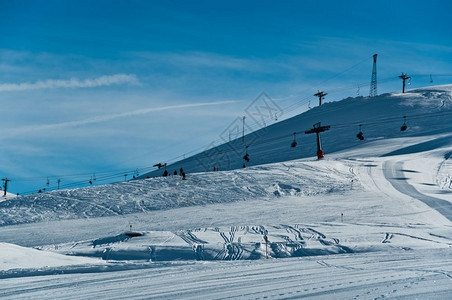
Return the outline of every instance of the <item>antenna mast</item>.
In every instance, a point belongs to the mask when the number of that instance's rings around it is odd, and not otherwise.
[[[377,71],[376,66],[377,58],[378,54],[374,54],[373,57],[373,65],[371,81],[369,96],[370,97],[378,96],[377,95]]]

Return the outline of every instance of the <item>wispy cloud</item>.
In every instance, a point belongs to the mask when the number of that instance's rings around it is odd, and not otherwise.
[[[107,115],[103,115],[85,119],[65,122],[51,124],[35,125],[12,129],[7,133],[13,136],[24,133],[31,132],[60,129],[74,127],[96,123],[99,123],[109,121],[120,118],[149,114],[149,113],[156,112],[171,110],[175,110],[209,106],[221,105],[235,103],[238,101],[232,100],[227,101],[211,102],[205,102],[185,104],[157,107],[153,107],[120,113]]]
[[[82,80],[77,78],[73,78],[66,80],[57,80],[51,79],[42,81],[38,81],[33,83],[8,83],[0,84],[0,92],[20,91],[31,90],[44,89],[67,88],[88,88],[104,86],[108,86],[118,84],[139,84],[138,78],[133,74],[116,74],[114,75],[107,75],[92,79],[86,79]]]
[[[179,68],[184,68],[188,67],[220,69],[233,70],[244,70],[252,68],[256,68],[257,62],[252,59],[240,58],[232,56],[219,54],[217,53],[189,51],[190,52],[180,52],[176,53],[168,52],[164,53],[146,52],[131,52],[132,55],[139,58],[143,58],[152,62],[153,64],[160,63],[167,65],[177,66]]]

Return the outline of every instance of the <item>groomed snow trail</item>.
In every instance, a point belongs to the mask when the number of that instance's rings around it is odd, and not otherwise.
[[[158,298],[171,299],[225,299],[229,298],[252,299],[321,299],[328,298],[341,299],[363,298],[365,299],[400,298],[412,299],[416,298],[445,299],[450,296],[452,260],[444,260],[444,255],[449,256],[449,250],[408,251],[395,251],[382,253],[348,254],[329,256],[282,259],[212,263],[199,262],[187,263],[148,264],[137,267],[138,271],[125,268],[119,273],[120,266],[101,272],[94,269],[87,273],[64,274],[65,269],[56,270],[53,276],[37,276],[2,279],[1,299],[40,299],[53,298],[57,294],[59,299],[86,299],[98,298],[121,299],[125,298],[142,299]]]
[[[450,221],[452,221],[452,203],[448,201],[441,199],[422,194],[418,191],[411,185],[407,181],[405,173],[409,171],[403,170],[403,161],[399,161],[395,162],[389,160],[385,161],[383,169],[386,178],[392,185],[396,189],[400,192],[421,201],[439,212]]]

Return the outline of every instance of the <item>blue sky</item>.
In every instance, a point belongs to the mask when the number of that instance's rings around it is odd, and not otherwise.
[[[324,101],[335,101],[349,96],[368,95],[373,53],[378,53],[378,93],[401,90],[401,82],[396,78],[402,71],[413,75],[410,88],[452,82],[452,74],[452,39],[450,17],[451,1],[151,1],[0,1],[0,63],[1,135],[0,176],[12,179],[9,191],[23,193],[36,191],[41,188],[54,188],[58,178],[64,185],[75,181],[85,186],[92,176],[109,176],[104,182],[124,179],[124,173],[150,166],[157,162],[169,161],[194,149],[200,150],[214,140],[264,91],[283,108],[282,119],[300,113],[317,102],[312,94],[321,89],[329,93]]]

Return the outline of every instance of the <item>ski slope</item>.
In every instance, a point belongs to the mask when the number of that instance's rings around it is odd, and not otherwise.
[[[382,94],[375,97],[364,97],[348,98],[341,101],[325,103],[297,116],[269,126],[263,125],[272,121],[274,110],[284,115],[275,102],[266,98],[257,100],[246,112],[245,132],[255,129],[242,139],[242,124],[232,123],[219,135],[219,139],[204,151],[200,153],[168,165],[170,174],[182,167],[186,173],[213,171],[215,166],[221,170],[242,168],[243,164],[251,166],[311,157],[317,155],[316,134],[304,134],[307,130],[312,129],[314,124],[320,122],[322,126],[329,125],[331,129],[322,133],[322,147],[326,154],[354,148],[377,140],[432,135],[433,139],[426,145],[418,145],[420,149],[426,150],[447,145],[450,140],[446,137],[436,139],[434,134],[452,131],[450,116],[452,108],[452,85],[430,87],[409,91],[403,94],[399,93]],[[407,145],[389,144],[378,152],[379,155],[390,155],[394,151],[408,152],[417,150],[408,148],[410,140],[403,139]],[[163,168],[143,175],[139,178],[160,176],[164,173]],[[361,141],[356,138],[360,126],[366,140]],[[404,122],[405,115],[408,128],[404,133],[399,129]],[[290,147],[294,137],[292,133],[296,133],[297,148]],[[249,153],[250,161],[246,162],[242,156]],[[230,133],[232,141],[227,141]],[[410,146],[416,147],[417,143]]]
[[[365,130],[366,140],[362,142],[344,128],[325,139],[326,158],[320,161],[310,156],[286,160],[270,151],[261,159],[269,163],[216,172],[188,173],[186,181],[179,176],[149,178],[107,185],[10,198],[0,203],[0,295],[1,299],[106,298],[222,299],[227,298],[254,299],[258,298],[287,299],[415,298],[446,299],[452,296],[452,160],[452,133],[449,126],[442,127],[450,118],[451,85],[419,90],[408,95],[385,95],[410,115],[420,115],[432,111],[432,106],[439,105],[440,117],[419,118],[403,134],[387,130],[395,125],[391,122],[380,125],[389,136],[379,136],[377,130]],[[368,99],[345,99],[362,109],[371,111],[376,104]],[[333,137],[348,134],[353,138],[353,145],[343,145]],[[327,115],[333,123],[340,123],[336,113],[331,112]],[[290,150],[290,140],[281,144]],[[388,114],[400,114],[393,108]],[[279,124],[280,128],[287,128],[288,124]]]

